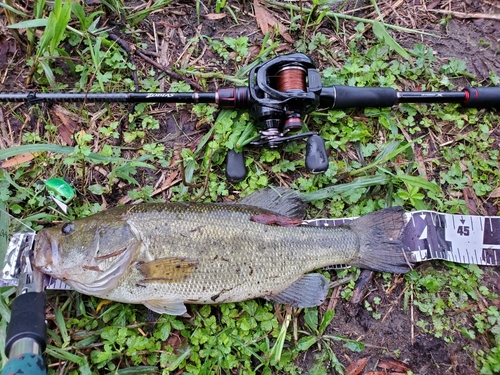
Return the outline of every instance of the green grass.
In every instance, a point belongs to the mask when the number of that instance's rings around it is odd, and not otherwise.
[[[233,185],[224,176],[224,161],[228,148],[241,149],[257,132],[247,112],[221,111],[204,104],[166,108],[167,117],[157,113],[157,105],[139,104],[132,109],[125,105],[79,106],[65,103],[64,108],[80,117],[83,127],[72,135],[75,145],[65,146],[55,122],[42,104],[22,109],[6,103],[4,113],[15,111],[20,120],[28,112],[41,119],[38,127],[27,127],[20,138],[22,145],[0,150],[0,159],[33,152],[35,159],[1,171],[0,180],[0,202],[36,230],[53,221],[90,215],[128,196],[129,200],[159,200],[188,201],[198,196],[201,201],[232,200],[268,185],[287,185],[306,194],[311,203],[309,218],[355,216],[393,205],[452,213],[469,211],[461,192],[469,187],[482,203],[499,184],[498,151],[491,136],[500,119],[497,113],[448,105],[401,105],[398,109],[322,110],[308,115],[305,127],[322,135],[331,154],[327,173],[316,175],[306,173],[304,166],[305,143],[297,141],[279,149],[246,150],[248,177]],[[98,308],[100,300],[73,292],[49,292],[49,345],[47,351],[50,374],[155,374],[159,373],[212,374],[284,374],[342,372],[346,362],[332,350],[332,342],[340,342],[351,354],[364,350],[364,343],[327,331],[335,315],[334,311],[282,309],[262,300],[216,306],[193,306],[191,320],[168,316],[152,317],[143,307],[114,303]],[[161,79],[171,91],[190,91],[186,82],[173,82],[165,74],[135,61],[135,65],[98,22],[109,10],[127,24],[126,33],[132,34],[139,48],[154,13],[169,3],[157,0],[150,9],[136,11],[115,0],[105,1],[91,13],[77,3],[55,0],[53,9],[38,0],[28,14],[12,8],[9,19],[12,30],[27,28],[26,43],[31,51],[25,58],[31,69],[25,72],[38,90],[119,91],[134,90],[133,71],[143,91],[159,91]],[[365,20],[330,12],[320,0],[310,9],[285,5],[292,21],[289,31],[296,37],[295,51],[311,54],[320,67],[324,85],[388,86],[400,89],[444,90],[456,89],[457,78],[476,84],[461,60],[437,61],[431,48],[417,44],[410,51],[401,48],[390,35],[389,30],[409,31],[372,20]],[[413,271],[405,276],[405,303],[413,301],[420,314],[416,329],[448,343],[459,337],[467,342],[464,349],[473,357],[481,374],[497,373],[500,365],[500,314],[493,301],[498,298],[483,282],[484,273],[479,267],[437,263]],[[202,87],[244,84],[249,70],[247,57],[256,37],[229,34],[222,37],[196,35],[190,40],[195,57],[207,47],[213,57],[209,62],[218,68],[194,68],[178,62],[177,71],[195,78]],[[59,211],[40,182],[53,177],[67,177],[77,193],[66,216]],[[169,120],[178,122],[179,134],[183,134],[182,112],[192,122],[202,124],[202,130],[174,146],[162,127]],[[260,42],[256,63],[277,55],[282,42],[279,36],[269,33],[256,39]],[[351,33],[343,50],[333,52],[327,34],[316,26],[321,25],[342,32],[342,23]],[[13,289],[1,289],[0,307],[2,339],[10,312]],[[243,16],[223,0],[211,5],[214,13],[229,11],[229,23]],[[171,187],[152,196],[161,175],[164,179],[173,176]],[[310,369],[302,369],[298,360],[306,351],[314,359]],[[328,271],[332,279],[358,275],[355,270]],[[378,320],[377,300],[363,306]],[[341,297],[349,299],[354,285],[354,281],[343,287]],[[178,183],[181,162],[188,186]],[[374,38],[364,31],[367,23],[373,26]],[[299,28],[300,15],[307,15],[305,27]],[[195,15],[205,6],[197,1]],[[498,77],[492,73],[491,81],[498,84]],[[419,166],[425,159],[424,172]]]

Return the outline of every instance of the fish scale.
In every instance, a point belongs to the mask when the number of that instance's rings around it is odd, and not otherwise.
[[[253,204],[185,203],[150,203],[114,208],[74,222],[42,230],[38,233],[34,251],[34,264],[42,272],[64,281],[74,289],[83,293],[126,303],[142,303],[154,311],[178,315],[186,313],[185,303],[213,303],[234,302],[260,297],[299,307],[317,306],[326,298],[329,283],[323,275],[310,271],[337,264],[345,264],[389,272],[406,272],[410,269],[405,247],[398,239],[406,223],[403,208],[385,209],[360,218],[342,227],[312,227],[283,216],[303,212],[299,205],[303,204],[299,194],[270,190],[259,191],[245,201]],[[263,217],[283,225],[269,225],[260,221]]]

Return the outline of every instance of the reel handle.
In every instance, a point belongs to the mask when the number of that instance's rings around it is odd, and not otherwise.
[[[329,161],[324,139],[320,136],[316,134],[312,134],[307,138],[306,148],[305,165],[308,172],[315,174],[324,172],[328,169]],[[226,159],[226,178],[231,182],[238,182],[244,179],[247,174],[243,152],[237,152],[232,148],[228,153]],[[288,137],[287,141],[302,138],[302,135],[295,135],[297,136]]]
[[[321,136],[317,135],[313,135],[308,138],[306,146],[305,166],[307,171],[314,174],[321,173],[325,172],[328,168],[329,164],[329,160],[328,155],[326,151],[325,142]]]
[[[242,180],[246,177],[247,171],[245,164],[244,156],[243,152],[237,152],[233,149],[230,149],[227,155],[226,160],[226,178],[231,182],[238,182]]]

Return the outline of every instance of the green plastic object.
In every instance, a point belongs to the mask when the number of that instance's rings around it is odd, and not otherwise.
[[[64,179],[60,178],[52,178],[44,182],[45,183],[46,188],[50,195],[62,202],[67,204],[74,198],[75,194],[74,190]]]

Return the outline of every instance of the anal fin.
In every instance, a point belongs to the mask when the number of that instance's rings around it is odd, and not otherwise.
[[[312,307],[321,305],[327,296],[329,286],[329,282],[323,275],[316,273],[308,274],[295,282],[286,289],[278,294],[271,296],[265,296],[266,299],[279,303],[301,308]]]

